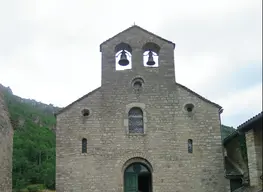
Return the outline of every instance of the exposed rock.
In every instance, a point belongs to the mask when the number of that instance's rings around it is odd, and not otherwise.
[[[12,125],[14,129],[18,129],[24,127],[25,121],[32,121],[37,125],[41,127],[47,127],[54,131],[53,124],[51,127],[50,123],[51,124],[49,120],[47,120],[48,117],[53,116],[58,110],[62,109],[51,104],[47,104],[31,99],[27,99],[14,95],[10,87],[6,87],[0,84],[0,90],[4,93],[5,99],[7,106],[14,109],[18,106],[21,108],[25,107],[26,112],[27,116],[21,116],[17,117],[17,114],[12,116],[10,120]]]
[[[6,87],[1,84],[0,85],[0,90],[7,92],[10,94],[12,94],[18,101],[22,103],[26,103],[31,105],[34,106],[34,107],[42,110],[44,114],[48,114],[52,113],[53,114],[60,110],[62,108],[56,107],[52,104],[47,104],[37,101],[33,99],[28,99],[19,97],[15,95],[13,95],[13,93],[10,87]]]

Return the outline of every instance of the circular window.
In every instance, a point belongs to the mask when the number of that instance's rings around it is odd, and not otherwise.
[[[89,116],[90,114],[90,110],[88,109],[83,109],[82,111],[82,115],[85,116]]]
[[[140,81],[136,81],[135,83],[134,81],[133,87],[136,89],[140,89],[142,86],[142,82]]]
[[[142,87],[144,82],[142,78],[135,78],[132,82],[132,87],[136,90],[140,90]]]
[[[195,106],[191,103],[189,103],[184,106],[186,107],[184,107],[187,112],[191,113],[193,111],[194,107]]]

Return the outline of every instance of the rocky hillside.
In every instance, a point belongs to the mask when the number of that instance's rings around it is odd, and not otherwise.
[[[232,127],[227,126],[223,125],[221,127],[221,135],[222,141],[228,136],[236,130]]]
[[[14,130],[13,147],[13,171],[12,175],[13,183],[13,191],[20,191],[23,189],[24,192],[30,191],[39,187],[42,189],[55,189],[55,135],[54,130],[56,121],[54,115],[55,112],[59,110],[59,108],[52,105],[48,105],[31,99],[24,99],[13,94],[11,89],[0,84],[0,91],[4,93],[4,98],[7,105],[10,116],[11,122],[15,131]]]
[[[12,123],[15,129],[16,129],[23,126],[26,120],[30,120],[32,121],[40,127],[47,127],[53,130],[54,128],[55,122],[54,113],[61,109],[51,104],[47,104],[31,99],[27,99],[14,95],[10,87],[6,87],[0,84],[0,88],[3,92],[5,96],[5,100],[8,106],[10,113],[12,113],[11,118]]]

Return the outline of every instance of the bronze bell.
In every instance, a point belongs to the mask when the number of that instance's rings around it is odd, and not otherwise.
[[[127,66],[129,64],[129,60],[127,58],[126,54],[124,50],[122,50],[119,62],[118,61],[119,65],[123,66]]]
[[[153,54],[152,51],[149,51],[149,55],[147,63],[147,65],[151,66],[156,64],[155,63],[155,62],[153,58]]]

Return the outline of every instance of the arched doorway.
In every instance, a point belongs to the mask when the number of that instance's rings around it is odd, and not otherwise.
[[[151,171],[145,164],[141,163],[132,163],[125,169],[124,174],[124,192],[152,192],[152,175]]]

